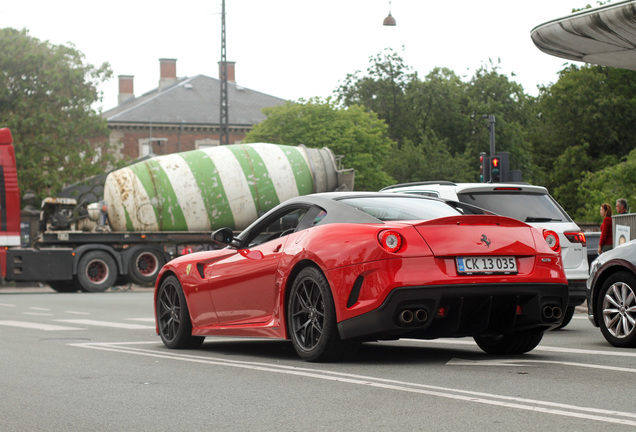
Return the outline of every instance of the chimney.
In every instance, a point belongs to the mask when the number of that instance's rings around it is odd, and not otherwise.
[[[171,59],[163,58],[159,59],[160,63],[160,70],[159,91],[173,84],[177,81],[176,66],[176,59]]]
[[[119,83],[118,105],[124,102],[129,99],[134,98],[133,75],[118,75]]]
[[[235,77],[235,62],[231,61],[227,61],[226,63],[227,67],[227,81],[230,82],[234,83],[236,82]],[[222,72],[221,70],[222,66],[222,62],[218,62],[219,66],[219,78],[220,80],[222,76]]]

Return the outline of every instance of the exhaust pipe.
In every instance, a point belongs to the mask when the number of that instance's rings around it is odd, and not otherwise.
[[[558,306],[545,306],[542,311],[543,317],[550,320],[554,319],[558,319],[562,317],[563,313],[562,309]]]
[[[425,322],[427,319],[428,315],[426,310],[422,309],[418,309],[415,313],[415,320],[419,323]]]
[[[543,317],[547,319],[551,319],[553,318],[553,314],[552,307],[548,306],[545,306],[542,312],[543,313]]]
[[[411,310],[405,309],[400,313],[399,317],[400,323],[405,324],[410,324],[413,322],[414,316]]]

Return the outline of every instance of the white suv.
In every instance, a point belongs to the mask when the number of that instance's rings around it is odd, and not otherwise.
[[[585,236],[581,230],[553,198],[549,194],[547,188],[519,183],[456,183],[443,181],[400,184],[384,188],[381,192],[406,193],[424,195],[457,201],[474,205],[504,216],[515,218],[531,225],[556,232],[559,236],[561,252],[569,287],[569,303],[561,328],[571,321],[576,306],[582,304],[586,299],[585,283],[589,275],[589,269]]]

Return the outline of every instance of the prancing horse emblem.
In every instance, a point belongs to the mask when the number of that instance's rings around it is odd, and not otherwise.
[[[481,239],[480,239],[482,243],[483,243],[488,247],[490,246],[491,242],[485,234],[482,234]]]

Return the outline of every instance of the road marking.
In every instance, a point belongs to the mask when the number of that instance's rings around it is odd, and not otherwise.
[[[145,322],[149,322],[153,323],[155,322],[155,318],[128,318],[125,320],[134,321]]]
[[[89,312],[71,311],[65,311],[64,313],[70,314],[81,315],[90,315],[90,313]]]
[[[608,423],[636,426],[636,413],[607,410],[591,407],[585,407],[524,398],[463,390],[381,378],[316,369],[216,358],[170,352],[165,352],[134,347],[130,345],[144,345],[148,344],[159,345],[159,342],[140,342],[138,343],[88,343],[70,344],[71,346],[143,356],[189,362],[210,365],[249,369],[259,371],[299,376],[343,383],[418,394],[506,408],[515,409]]]
[[[91,326],[108,327],[112,328],[133,329],[155,329],[155,326],[149,326],[134,324],[129,324],[114,322],[101,321],[85,319],[58,319],[57,322],[61,322]]]
[[[40,330],[49,331],[74,330],[84,330],[86,329],[80,328],[63,326],[48,324],[28,322],[18,321],[4,320],[6,321],[0,321],[0,325],[6,326],[23,328]]]
[[[608,370],[620,372],[636,373],[636,369],[630,368],[608,366],[604,365],[569,362],[525,359],[519,359],[511,360],[505,359],[483,360],[466,360],[454,358],[445,364],[452,366],[493,366],[500,367],[504,366],[523,367],[531,366],[534,364],[554,364],[595,369]]]
[[[50,311],[50,309],[49,308],[37,307],[29,307],[28,309],[32,310],[43,311]]]
[[[13,304],[0,303],[0,306],[7,307],[13,307],[11,308],[17,307],[15,306],[17,305]]]
[[[626,351],[594,350],[571,348],[544,346],[538,345],[533,351],[539,351],[590,355],[597,355],[617,357],[627,357],[636,358],[636,352]],[[430,340],[408,339],[400,339],[403,341],[408,341],[426,345],[442,344],[447,345],[469,345],[477,347],[476,343],[471,339],[440,339]]]
[[[51,313],[33,312],[22,312],[22,315],[39,316],[53,316],[53,314]]]

